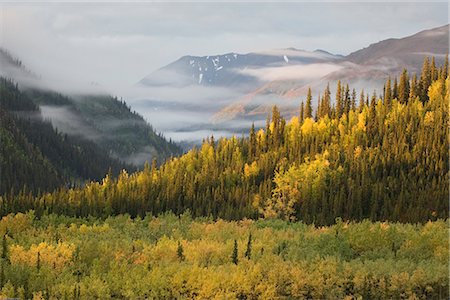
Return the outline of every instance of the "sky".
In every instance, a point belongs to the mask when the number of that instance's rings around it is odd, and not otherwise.
[[[408,36],[422,30],[440,26],[448,23],[449,6],[447,2],[313,2],[249,2],[245,3],[229,2],[135,2],[131,3],[111,2],[107,3],[95,2],[28,2],[8,3],[0,1],[0,45],[22,60],[27,67],[47,79],[62,87],[83,88],[94,85],[113,93],[120,93],[120,89],[131,86],[150,73],[185,55],[212,55],[230,52],[245,53],[256,51],[293,47],[306,50],[323,49],[333,53],[345,55],[383,39]]]

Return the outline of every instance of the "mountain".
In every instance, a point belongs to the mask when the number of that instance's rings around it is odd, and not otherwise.
[[[340,59],[340,56],[334,55],[322,50],[318,50],[310,52],[293,48],[288,48],[256,53],[241,54],[235,53],[229,53],[221,55],[205,56],[184,56],[172,63],[150,74],[141,80],[139,84],[146,86],[156,86],[169,85],[181,87],[191,85],[195,85],[231,87],[244,90],[250,89],[267,81],[254,75],[259,70],[263,68],[273,68],[303,64],[322,63],[326,61],[334,61]]]
[[[161,162],[170,157],[181,153],[181,149],[174,143],[165,139],[161,134],[156,133],[152,126],[147,123],[143,117],[130,109],[125,102],[114,97],[106,95],[83,95],[81,90],[80,95],[68,96],[42,87],[39,77],[26,69],[21,62],[4,50],[0,50],[1,74],[6,77],[17,78],[21,92],[37,105],[43,118],[49,121],[59,131],[68,135],[93,142],[109,156],[122,161],[126,164],[142,168],[145,162],[154,159]]]
[[[54,129],[51,123],[46,121],[42,115],[38,105],[12,81],[4,78],[0,78],[0,168],[1,174],[0,195],[12,191],[16,192],[26,187],[28,191],[37,192],[50,191],[63,185],[81,184],[87,180],[100,180],[109,170],[114,174],[118,174],[124,168],[132,171],[136,168],[106,155],[104,150],[95,143],[78,136],[69,136]]]
[[[4,50],[0,50],[0,168],[1,174],[0,195],[11,192],[17,192],[24,187],[33,193],[50,191],[63,185],[81,185],[90,180],[100,180],[109,172],[116,176],[123,168],[131,172],[144,167],[144,162],[155,159],[161,163],[167,158],[181,153],[181,149],[174,143],[166,140],[162,135],[155,132],[142,116],[132,111],[124,102],[114,97],[98,95],[68,96],[52,91],[38,88],[40,78],[25,68],[21,62]],[[16,78],[18,82],[9,78]]]
[[[414,72],[418,71],[423,61],[423,55],[434,56],[438,64],[442,63],[445,55],[449,52],[449,32],[450,24],[445,26],[423,31],[407,37],[398,39],[390,39],[384,40],[352,53],[345,57],[345,59],[356,64],[367,65],[384,65],[388,67],[392,70],[401,71],[401,68],[405,67]]]
[[[202,128],[213,127],[223,130],[235,130],[235,124],[240,123],[239,128],[249,128],[252,122],[263,124],[267,113],[274,104],[279,106],[285,116],[289,116],[297,113],[300,102],[305,97],[309,86],[313,91],[313,107],[316,107],[317,95],[329,83],[333,94],[337,79],[358,88],[363,88],[367,91],[381,90],[387,77],[399,75],[403,68],[407,68],[409,72],[417,72],[421,66],[425,56],[434,56],[438,65],[442,63],[449,48],[449,24],[441,27],[423,31],[405,38],[384,40],[345,56],[335,55],[323,50],[316,50],[312,52],[291,48],[245,54],[232,53],[213,56],[186,56],[152,73],[138,83],[149,88],[161,87],[182,89],[190,86],[227,88],[230,92],[230,96],[218,101],[218,95],[222,90],[216,89],[217,93],[210,96],[205,92],[203,106],[208,106],[212,101],[219,106],[213,113],[205,114],[205,118],[209,118],[209,125],[202,120]],[[183,106],[183,95],[180,91],[180,105]],[[196,91],[201,97],[201,90],[197,89]],[[193,123],[191,127],[196,127]]]

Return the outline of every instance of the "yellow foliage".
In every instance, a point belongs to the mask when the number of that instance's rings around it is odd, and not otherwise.
[[[358,114],[358,122],[357,127],[359,130],[366,131],[366,115],[365,113],[362,113]]]
[[[254,162],[253,162],[249,165],[246,163],[245,162],[244,171],[244,176],[247,178],[254,176],[257,176],[259,173],[259,169],[258,165],[255,160]]]
[[[63,269],[66,265],[70,263],[75,249],[75,245],[64,242],[59,242],[56,246],[52,244],[47,244],[46,242],[42,242],[37,245],[33,244],[28,251],[23,246],[17,245],[11,245],[10,250],[10,259],[12,264],[26,265],[31,266],[36,266],[37,262],[38,254],[39,252],[40,259],[40,263],[56,269]]]
[[[34,213],[30,212],[26,214],[20,213],[18,213],[14,215],[11,214],[3,217],[0,222],[0,235],[2,236],[6,233],[6,229],[11,234],[24,231],[31,227],[33,219],[34,219]]]
[[[427,112],[426,113],[424,119],[424,125],[427,126],[433,126],[434,122],[434,112],[430,111],[429,111]]]
[[[362,152],[362,150],[361,146],[357,146],[354,151],[354,158],[357,159],[359,158]]]
[[[301,130],[303,134],[308,135],[306,134],[311,134],[313,131],[314,126],[315,122],[313,118],[306,118],[304,121],[302,127],[301,125]]]

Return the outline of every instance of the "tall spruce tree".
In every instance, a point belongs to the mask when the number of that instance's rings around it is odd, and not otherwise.
[[[312,95],[311,88],[308,88],[307,98],[306,101],[305,114],[305,118],[311,118],[312,116]]]
[[[248,238],[246,252],[245,250],[245,255],[244,255],[247,259],[251,259],[252,243],[252,234],[250,233]]]
[[[237,265],[239,260],[238,259],[238,247],[237,240],[234,240],[234,243],[233,250],[231,258],[232,258],[232,264],[233,262],[236,266]]]

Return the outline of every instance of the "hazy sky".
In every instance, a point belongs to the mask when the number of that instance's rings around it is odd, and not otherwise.
[[[0,44],[17,56],[31,69],[56,82],[64,81],[74,85],[96,82],[108,89],[131,86],[148,74],[184,55],[210,55],[231,52],[243,53],[260,50],[293,47],[307,50],[324,49],[333,53],[346,54],[386,38],[407,36],[422,30],[448,24],[448,2],[421,3],[413,2],[391,3],[387,2],[369,3],[314,3],[310,2],[292,3],[212,3],[102,3],[24,3],[8,4],[0,2]]]

